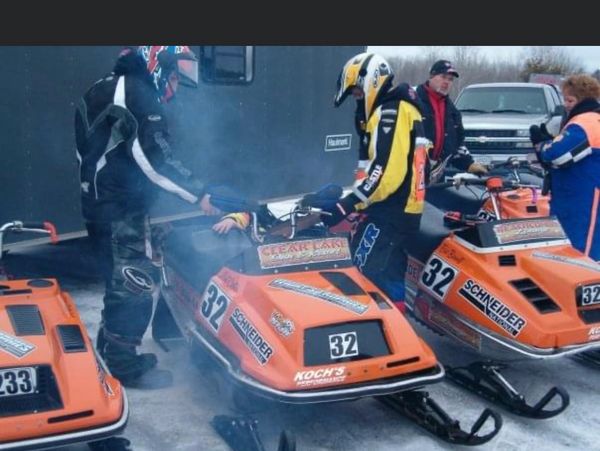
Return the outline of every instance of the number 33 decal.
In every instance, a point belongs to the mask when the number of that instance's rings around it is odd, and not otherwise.
[[[421,275],[421,284],[431,293],[442,300],[444,299],[451,283],[455,278],[458,271],[453,267],[438,257],[434,254],[427,263]]]

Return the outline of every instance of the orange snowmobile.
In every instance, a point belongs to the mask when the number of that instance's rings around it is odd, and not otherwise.
[[[251,231],[233,230],[223,237],[212,231],[205,217],[174,223],[164,242],[162,296],[154,316],[153,333],[160,340],[168,335],[165,308],[171,313],[177,327],[190,346],[201,349],[213,358],[232,384],[248,395],[291,404],[334,402],[373,396],[407,416],[432,433],[449,442],[470,445],[483,443],[491,439],[501,428],[501,417],[487,408],[468,433],[420,388],[442,380],[445,372],[429,347],[415,332],[404,316],[379,289],[362,275],[352,263],[347,237],[328,233],[324,227],[313,226],[315,209],[307,204],[312,197],[308,196],[291,211],[289,221],[277,220],[265,206],[246,203],[230,210],[252,211]],[[217,417],[212,424],[233,449],[259,450],[263,448],[251,421]],[[493,430],[485,435],[476,435],[489,417],[493,417]],[[214,194],[210,202],[218,205]]]
[[[500,213],[500,219],[527,218],[544,217],[550,215],[550,194],[543,189],[541,182],[531,184],[522,184],[520,170],[525,169],[537,176],[543,176],[539,168],[526,162],[515,160],[509,158],[506,163],[496,165],[500,167],[507,167],[511,169],[512,179],[508,180],[504,179],[502,184],[498,181],[493,189],[493,195],[488,194],[475,215],[464,214],[456,211],[445,213],[444,222],[451,227],[470,224],[479,221],[491,221],[496,219],[496,208]],[[597,368],[600,367],[600,350],[576,353],[571,358]],[[457,188],[462,185],[462,177],[469,176],[465,174],[457,174],[451,179]]]
[[[526,161],[517,160],[513,157],[490,166],[490,174],[500,171],[499,176],[495,178],[488,184],[478,185],[484,190],[479,193],[472,190],[479,187],[475,184],[463,183],[463,180],[479,180],[479,177],[465,173],[458,173],[446,178],[449,183],[437,184],[441,187],[446,186],[453,186],[457,192],[463,185],[467,189],[462,192],[471,199],[463,199],[462,211],[450,211],[446,213],[447,225],[451,226],[453,221],[459,225],[481,220],[490,221],[497,219],[531,218],[549,216],[550,209],[549,204],[550,196],[543,188],[542,169]],[[434,203],[438,208],[447,209],[443,202],[436,201],[435,196],[438,190],[433,191]],[[470,215],[467,211],[473,208],[475,204],[476,213]],[[496,218],[496,210],[501,215]]]
[[[46,449],[86,441],[93,450],[128,450],[129,441],[115,436],[125,428],[128,417],[127,397],[119,382],[110,375],[102,360],[96,353],[71,297],[61,290],[56,280],[51,278],[20,280],[10,279],[6,271],[0,271],[0,451]],[[53,242],[57,241],[56,231],[51,223],[26,223],[15,221],[0,226],[0,259],[2,259],[2,245],[5,232],[29,232],[49,234]]]
[[[448,216],[442,211],[427,204],[421,227],[421,240],[411,244],[407,276],[407,306],[415,317],[435,331],[456,339],[479,360],[465,366],[446,369],[450,379],[492,400],[499,402],[515,413],[534,418],[549,418],[562,412],[570,402],[565,389],[554,387],[534,405],[527,404],[526,400],[499,372],[504,364],[513,360],[555,358],[600,348],[600,266],[573,248],[557,220],[552,217],[539,217],[540,211],[547,209],[547,199],[542,203],[539,197],[533,202],[532,187],[519,185],[512,180],[506,192],[501,177],[490,177],[478,180],[461,180],[461,184],[484,186],[493,213],[482,218],[452,218],[451,225],[463,227],[453,230],[447,228]],[[456,185],[454,181],[432,185],[429,189]],[[506,214],[525,217],[504,220]],[[539,208],[536,212],[526,210],[533,205]]]

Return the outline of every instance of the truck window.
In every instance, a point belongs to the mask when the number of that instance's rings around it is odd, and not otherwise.
[[[560,105],[562,104],[562,100],[560,99],[559,92],[556,86],[552,85],[550,85],[551,89],[550,88],[550,93],[552,97],[554,105]]]
[[[220,84],[248,84],[252,82],[254,74],[254,46],[200,46],[199,55],[199,62],[202,79],[205,83]]]
[[[498,113],[506,112],[511,113],[536,114],[547,114],[548,110],[543,89],[523,87],[487,87],[483,88],[477,88],[465,89],[456,102],[457,109],[467,112]]]

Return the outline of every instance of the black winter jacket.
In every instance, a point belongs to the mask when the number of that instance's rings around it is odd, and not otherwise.
[[[468,151],[458,151],[464,144],[464,129],[462,123],[462,116],[450,98],[446,96],[445,119],[445,133],[444,144],[439,161],[430,161],[431,166],[435,166],[449,158],[448,162],[458,169],[462,171],[466,170],[474,160]],[[423,123],[424,131],[427,138],[433,143],[437,140],[434,113],[425,84],[420,84],[416,90],[417,94],[422,105]]]
[[[147,214],[150,204],[157,194],[158,188],[174,193],[190,203],[197,203],[205,188],[179,161],[173,159],[168,140],[169,136],[167,122],[154,84],[141,56],[132,52],[119,58],[112,73],[97,81],[84,95],[78,105],[75,116],[75,128],[77,155],[80,167],[80,177],[83,215],[86,221],[99,222],[115,221],[123,218],[125,214]]]

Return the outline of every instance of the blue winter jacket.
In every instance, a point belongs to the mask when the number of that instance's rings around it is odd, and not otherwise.
[[[594,99],[586,99],[574,107],[559,135],[552,141],[545,142],[541,146],[540,159],[551,166],[551,214],[557,217],[574,247],[597,261],[600,260],[600,215],[598,211],[600,202],[600,104]]]

